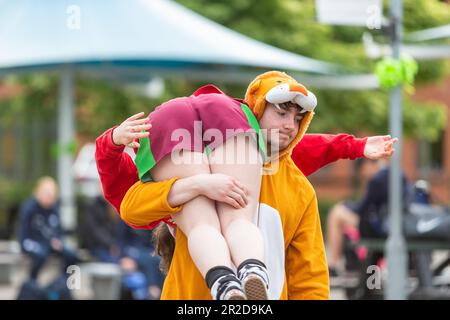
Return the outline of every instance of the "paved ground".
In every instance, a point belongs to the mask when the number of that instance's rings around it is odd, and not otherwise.
[[[17,264],[12,271],[11,284],[0,283],[0,300],[12,300],[16,298],[20,287],[27,277],[27,273],[29,269],[29,260],[24,257],[20,257]],[[61,268],[59,261],[52,257],[46,264],[40,274],[38,280],[39,284],[45,285],[51,282],[58,274],[58,272]],[[92,293],[90,287],[89,278],[81,276],[81,285],[79,290],[73,290],[72,293],[76,299],[88,299],[92,297]]]
[[[29,261],[25,258],[21,257],[17,266],[13,271],[12,282],[11,284],[0,284],[0,300],[12,300],[16,298],[19,289],[26,277],[27,271],[29,267]],[[41,284],[46,284],[56,277],[56,276],[60,267],[60,265],[56,258],[47,262],[39,277],[38,282]],[[90,285],[89,277],[82,277],[81,286],[81,290],[73,290],[74,297],[77,299],[91,299],[93,295]],[[346,299],[345,296],[344,290],[337,289],[331,291],[331,298],[334,300],[341,300]]]
[[[16,298],[19,288],[26,278],[27,272],[29,268],[29,260],[21,255],[12,271],[12,281],[8,284],[4,284],[0,283],[0,300],[11,300]],[[76,299],[92,299],[94,296],[91,285],[88,269],[90,270],[94,267],[98,267],[96,264],[91,264],[82,266],[81,275],[80,289],[71,291]],[[51,280],[55,278],[60,268],[60,264],[59,260],[55,258],[51,258],[44,267],[39,277],[38,282],[43,285],[48,284]],[[343,289],[331,289],[331,300],[346,300],[345,292]],[[447,252],[437,252],[433,258],[433,266],[447,257]],[[450,284],[450,268],[447,268],[440,280]],[[102,271],[106,269],[104,266],[99,266]]]

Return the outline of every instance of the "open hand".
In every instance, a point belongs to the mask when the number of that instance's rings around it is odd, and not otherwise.
[[[124,145],[133,148],[139,148],[140,144],[134,140],[144,138],[149,136],[149,129],[151,128],[151,124],[145,124],[149,121],[147,117],[143,118],[145,112],[141,112],[130,117],[123,122],[117,127],[113,131],[112,137],[114,144],[119,145]]]
[[[374,160],[390,158],[393,154],[395,150],[393,147],[394,143],[398,142],[398,138],[393,138],[389,135],[384,136],[376,136],[368,137],[364,150],[364,156],[369,159]]]

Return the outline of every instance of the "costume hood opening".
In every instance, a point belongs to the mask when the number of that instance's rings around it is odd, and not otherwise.
[[[296,136],[286,149],[279,151],[278,158],[291,154],[294,147],[303,137],[314,115],[314,110],[317,104],[317,100],[314,94],[307,89],[307,88],[285,73],[277,71],[269,71],[258,76],[251,82],[247,89],[245,97],[245,102],[254,113],[258,120],[260,120],[264,112],[267,103],[278,104],[288,102],[292,102],[297,104],[303,108],[304,116],[300,123],[298,132]]]

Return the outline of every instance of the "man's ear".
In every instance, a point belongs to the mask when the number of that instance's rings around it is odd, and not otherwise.
[[[248,90],[248,91],[250,94],[254,94],[258,89],[260,87],[261,81],[262,80],[258,80],[251,83],[251,84]]]

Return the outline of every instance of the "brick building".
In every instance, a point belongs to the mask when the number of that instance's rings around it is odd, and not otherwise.
[[[433,200],[439,203],[446,204],[450,204],[450,117],[447,117],[447,127],[440,137],[438,141],[431,143],[418,140],[406,139],[403,142],[402,166],[410,180],[425,179],[429,181],[431,185]],[[356,186],[364,186],[370,173],[363,165],[359,171],[357,164],[353,161],[340,161],[324,168],[319,172],[312,175],[310,179],[315,187],[319,198],[334,201],[350,197],[354,194]],[[418,88],[413,98],[423,102],[426,101],[436,101],[445,104],[450,108],[450,76],[441,83],[428,85]],[[359,182],[354,180],[361,175],[361,179]]]

